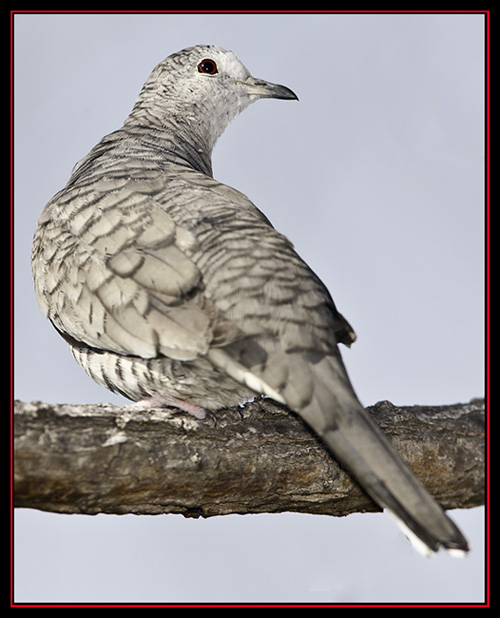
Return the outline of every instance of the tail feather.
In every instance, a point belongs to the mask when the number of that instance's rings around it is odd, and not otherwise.
[[[309,355],[303,352],[284,354],[282,350],[270,349],[267,353],[271,359],[262,370],[257,362],[250,368],[251,348],[247,345],[246,367],[235,359],[235,351],[212,349],[209,355],[212,362],[240,382],[287,405],[301,416],[330,449],[334,457],[349,471],[375,502],[391,513],[417,549],[423,553],[431,553],[443,548],[456,555],[468,552],[467,542],[458,529],[424,487],[359,402],[351,385],[339,353],[326,356],[321,354]]]
[[[310,403],[298,412],[326,444],[338,461],[348,470],[375,502],[389,511],[420,553],[431,553],[444,549],[455,555],[463,555],[469,551],[467,541],[456,526],[425,488],[376,424],[358,401],[348,383],[333,379],[329,382],[322,380],[316,384],[315,395]]]
[[[458,553],[468,551],[467,542],[459,530],[408,467],[366,412],[362,409],[349,412],[350,422],[348,427],[326,430],[321,437],[339,460],[353,475],[372,498],[380,505],[391,513],[417,549],[422,553],[435,552],[442,548]]]

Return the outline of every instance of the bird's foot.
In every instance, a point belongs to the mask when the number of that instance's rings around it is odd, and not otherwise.
[[[152,396],[143,399],[129,405],[128,407],[139,409],[145,409],[159,407],[174,407],[188,413],[198,419],[202,420],[206,418],[208,412],[203,407],[172,397],[165,396],[155,392]]]

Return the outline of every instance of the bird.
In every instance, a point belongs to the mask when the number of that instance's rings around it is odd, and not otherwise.
[[[300,416],[340,463],[381,508],[389,512],[418,550],[428,556],[442,549],[456,556],[469,552],[467,539],[424,487],[360,403],[343,363],[339,345],[349,346],[357,339],[352,326],[339,312],[327,288],[296,251],[291,241],[277,230],[245,194],[213,178],[212,153],[215,143],[236,115],[259,99],[299,100],[289,87],[254,78],[233,52],[213,45],[195,45],[170,55],[153,69],[122,127],[108,134],[74,167],[66,185],[47,204],[40,214],[32,244],[32,270],[36,297],[41,311],[69,345],[74,358],[94,381],[142,407],[172,406],[199,418],[260,396],[278,401]]]

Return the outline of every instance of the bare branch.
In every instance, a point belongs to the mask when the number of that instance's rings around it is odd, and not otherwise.
[[[140,410],[106,405],[67,405],[15,402],[15,505],[65,513],[136,513],[140,514],[181,513],[187,516],[209,516],[233,513],[253,513],[290,511],[339,515],[379,509],[344,471],[298,417],[270,399],[260,399],[245,406],[221,411],[214,417],[201,421],[169,409]],[[466,404],[429,407],[418,406],[399,408],[388,402],[380,402],[368,410],[431,492],[445,508],[465,508],[484,504],[485,492],[485,404],[479,399]]]

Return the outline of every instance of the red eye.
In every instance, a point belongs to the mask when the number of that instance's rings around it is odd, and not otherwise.
[[[216,74],[218,72],[217,65],[214,60],[208,59],[203,59],[198,65],[198,71],[201,73],[212,75]]]

